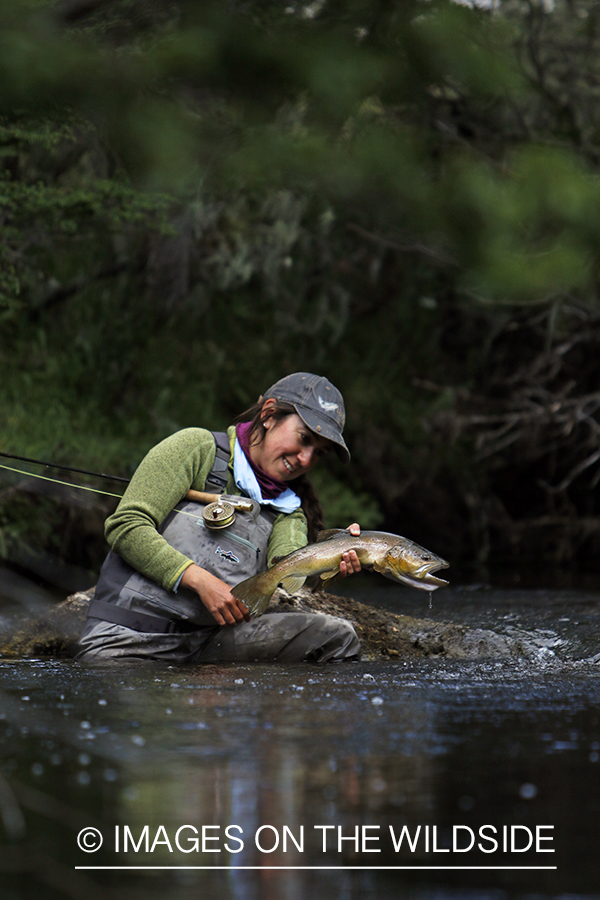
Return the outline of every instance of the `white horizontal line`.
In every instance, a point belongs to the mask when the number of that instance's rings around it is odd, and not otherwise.
[[[558,866],[476,866],[454,866],[450,865],[430,866],[407,865],[401,866],[263,866],[219,866],[215,865],[201,866],[75,866],[75,870],[213,870],[292,870],[296,871],[307,870],[421,870],[429,871],[438,870],[460,871],[465,870],[487,870],[491,871],[508,870],[556,870]]]

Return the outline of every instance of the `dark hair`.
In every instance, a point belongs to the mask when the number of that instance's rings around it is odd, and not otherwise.
[[[305,475],[300,476],[288,482],[289,486],[299,497],[301,501],[301,507],[307,519],[308,537],[309,543],[315,542],[318,533],[323,527],[323,509],[313,485]],[[267,432],[263,424],[263,419],[261,415],[264,403],[262,399],[235,418],[234,422],[251,422],[250,439],[252,443],[262,443]],[[295,414],[296,410],[293,405],[278,400],[274,405],[269,407],[265,417],[274,419],[277,424],[290,415]]]

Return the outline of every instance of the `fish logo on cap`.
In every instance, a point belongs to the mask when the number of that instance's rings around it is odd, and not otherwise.
[[[319,404],[324,411],[330,412],[335,411],[339,409],[339,404],[331,402],[326,401],[320,396],[318,396],[318,400]]]

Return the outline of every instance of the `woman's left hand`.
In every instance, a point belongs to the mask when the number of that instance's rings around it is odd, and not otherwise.
[[[361,571],[361,564],[355,551],[353,550],[343,554],[340,562],[339,577],[345,577],[348,575]],[[360,536],[360,525],[357,523],[353,523],[346,529],[354,536]]]

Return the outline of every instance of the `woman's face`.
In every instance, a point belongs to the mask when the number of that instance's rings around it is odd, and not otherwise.
[[[260,443],[250,445],[250,455],[254,464],[271,477],[285,482],[311,471],[319,460],[327,453],[331,446],[330,442],[311,431],[297,414],[293,413],[278,421],[271,417],[265,417],[262,422],[267,432]]]

